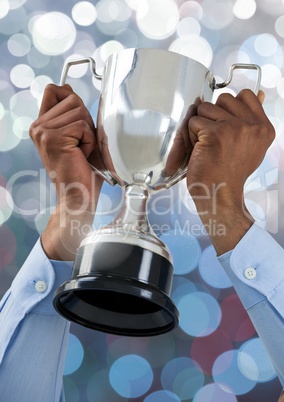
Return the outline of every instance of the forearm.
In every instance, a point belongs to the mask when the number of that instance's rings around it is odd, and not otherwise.
[[[58,260],[73,261],[77,250],[81,242],[92,229],[92,225],[99,196],[103,181],[100,177],[95,177],[94,186],[91,200],[87,205],[82,198],[73,198],[65,199],[57,204],[57,206],[51,217],[45,230],[41,238],[43,248],[48,258]]]

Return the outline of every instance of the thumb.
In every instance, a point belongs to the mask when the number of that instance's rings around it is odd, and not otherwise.
[[[72,93],[73,93],[73,91],[70,85],[66,84],[63,86],[58,86],[54,84],[50,84],[46,86],[43,97],[39,113],[39,117],[44,114]]]
[[[265,97],[265,93],[261,90],[260,89],[257,96],[261,104],[263,104]]]

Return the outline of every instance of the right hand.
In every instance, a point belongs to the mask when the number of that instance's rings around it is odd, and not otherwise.
[[[83,201],[88,201],[88,208],[96,201],[92,199],[93,171],[87,160],[88,156],[95,150],[96,144],[95,127],[92,118],[79,96],[75,94],[70,86],[66,84],[62,87],[51,84],[46,87],[41,105],[38,119],[31,126],[30,131],[30,135],[37,148],[43,163],[56,188],[58,199],[58,203],[64,203],[71,208],[78,208]],[[97,181],[102,180],[97,177]]]
[[[87,160],[88,156],[97,149],[94,122],[79,96],[75,94],[70,86],[66,84],[62,87],[51,84],[46,87],[43,98],[38,119],[31,125],[30,135],[36,146],[46,169],[55,186],[57,194],[57,205],[41,238],[43,247],[48,257],[54,259],[73,259],[80,242],[86,235],[86,227],[91,227],[97,202],[103,179],[95,174]],[[76,223],[76,230],[72,229]]]

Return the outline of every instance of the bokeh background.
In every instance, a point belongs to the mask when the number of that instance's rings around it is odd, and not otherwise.
[[[99,72],[103,71],[104,62],[111,54],[124,48],[143,47],[167,49],[194,58],[209,68],[220,82],[227,78],[229,67],[235,62],[260,64],[262,71],[262,88],[266,94],[264,107],[276,130],[277,136],[260,168],[251,176],[246,185],[246,203],[258,224],[265,228],[283,245],[283,236],[281,184],[283,171],[284,123],[284,0],[115,0],[86,1],[68,0],[0,0],[0,265],[0,297],[6,291],[45,226],[56,200],[55,194],[28,133],[30,124],[36,119],[44,88],[50,82],[58,84],[64,62],[69,59],[91,55],[96,61]],[[149,217],[157,232],[169,247],[174,257],[175,273],[172,296],[180,312],[180,326],[171,333],[151,338],[129,338],[103,334],[72,324],[64,376],[64,383],[67,402],[121,402],[132,401],[155,402],[226,402],[277,401],[281,388],[274,370],[260,341],[229,280],[218,263],[213,249],[185,188],[184,182],[150,200]],[[68,81],[82,98],[95,119],[97,109],[100,85],[84,65],[71,69]],[[110,222],[121,205],[122,189],[104,183],[94,227]],[[255,78],[253,74],[237,71],[227,92],[235,94],[245,86],[253,87]],[[215,91],[214,99],[219,95],[220,91]]]

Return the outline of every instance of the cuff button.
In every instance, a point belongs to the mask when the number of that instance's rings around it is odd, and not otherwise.
[[[251,280],[255,278],[256,276],[256,270],[254,268],[250,267],[249,267],[244,271],[244,275],[246,278],[247,279]]]
[[[46,282],[45,282],[41,280],[37,281],[35,284],[35,288],[37,292],[42,293],[46,291],[47,287],[47,286]]]

